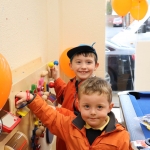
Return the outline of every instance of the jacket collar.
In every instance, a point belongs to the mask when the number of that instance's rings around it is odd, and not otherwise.
[[[75,79],[77,78],[75,77],[69,80],[72,82],[74,82],[76,90],[77,94],[78,92],[78,88],[79,84],[84,80],[79,81]]]
[[[70,81],[72,82],[77,78],[75,77],[73,78],[71,78]]]
[[[109,132],[115,130],[116,128],[115,123],[116,125],[116,119],[113,112],[111,111],[108,115],[110,118],[110,120],[105,130],[105,132]],[[72,121],[73,125],[74,125],[79,129],[81,130],[84,126],[85,125],[85,121],[82,119],[81,114],[80,112],[77,117]]]
[[[72,122],[75,126],[81,130],[84,126],[85,125],[85,121],[82,119],[81,114],[80,112],[78,115]]]

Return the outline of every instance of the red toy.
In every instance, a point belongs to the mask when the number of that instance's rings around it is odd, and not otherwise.
[[[53,81],[50,81],[48,85],[49,85],[49,88],[54,88],[54,86],[55,86]]]
[[[10,133],[20,122],[21,120],[22,119],[16,116],[11,113],[4,110],[1,110],[1,114],[3,114],[3,117],[1,118],[2,122],[2,131],[5,132]]]

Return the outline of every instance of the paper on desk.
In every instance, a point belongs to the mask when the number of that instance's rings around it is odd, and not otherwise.
[[[137,140],[135,141],[131,141],[132,147],[134,150],[150,150],[150,146],[148,146],[145,142],[145,140]]]
[[[147,115],[139,117],[136,117],[133,119],[137,120],[142,124],[147,127],[148,130],[150,130],[150,114],[147,114]]]

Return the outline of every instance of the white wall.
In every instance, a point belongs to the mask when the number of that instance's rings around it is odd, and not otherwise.
[[[48,31],[48,51],[47,55],[48,57],[48,61],[60,60],[59,59],[59,52],[61,48],[60,47],[61,37],[60,39],[61,30],[60,25],[61,27],[60,22],[60,20],[62,16],[61,13],[61,1],[57,0],[48,0],[47,3],[48,23],[47,21]]]
[[[61,38],[61,47],[60,51],[62,52],[65,48],[77,46],[80,44],[92,44],[93,42],[97,42],[94,46],[98,54],[100,66],[95,74],[102,77],[104,77],[105,67],[105,20],[105,1],[95,0],[94,1],[88,0],[75,0],[77,1],[69,0],[63,0],[61,4],[61,13],[60,22],[61,34],[60,32]]]
[[[97,0],[92,1],[88,0],[78,0],[74,1],[68,0],[63,1],[57,0],[49,0],[45,1],[39,0],[1,0],[0,3],[0,53],[5,56],[10,65],[12,69],[16,68],[36,58],[41,57],[43,62],[54,60],[52,59],[58,60],[60,55],[63,50],[69,47],[76,46],[82,43],[93,44],[91,43],[96,42],[95,47],[99,56],[100,67],[97,72],[97,75],[103,76],[105,67],[104,68],[104,63],[105,59],[104,56],[105,22],[105,2]]]
[[[0,3],[0,53],[4,55],[9,63],[11,67],[11,69],[13,69],[30,61],[40,56],[42,57],[43,61],[47,61],[48,45],[48,34],[47,13],[47,1],[39,0],[1,0]]]
[[[96,72],[96,75],[99,76],[104,77],[105,67],[105,1],[99,0],[93,0],[95,1],[87,0],[45,0],[0,0],[0,52],[7,60],[12,70],[13,70],[28,63],[34,61],[34,59],[41,57],[44,64],[48,62],[48,61],[59,60],[59,57],[64,50],[69,47],[77,46],[80,44],[92,44],[93,42],[97,42],[94,46],[98,54],[100,66]],[[13,97],[20,88],[20,83],[23,90],[30,84],[32,84],[29,78],[31,76],[28,76],[21,80],[26,81],[22,85],[20,81],[13,85],[13,87],[17,86],[17,89],[11,91],[11,96]],[[0,142],[1,148],[8,141],[16,130],[11,133],[4,140]],[[43,142],[41,150],[50,149],[50,146],[46,146]],[[27,126],[23,127],[19,124],[18,129],[26,129]],[[14,107],[14,103],[11,103],[14,99],[10,99],[11,107],[15,108]],[[26,122],[28,122],[28,118],[22,119]],[[66,81],[67,78],[63,76]],[[30,83],[26,82],[27,79]]]
[[[134,80],[135,85],[133,86],[135,86],[135,90],[140,91],[150,91],[150,73],[149,75],[150,69],[150,58],[149,60],[150,54],[150,41],[140,41],[136,43],[138,44],[137,45],[135,58],[136,62],[135,60],[135,82]]]

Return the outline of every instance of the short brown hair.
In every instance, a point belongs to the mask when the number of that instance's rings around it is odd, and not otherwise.
[[[80,99],[82,94],[90,95],[94,93],[98,93],[99,95],[104,94],[106,94],[108,98],[108,102],[111,103],[112,101],[112,92],[111,85],[105,80],[101,78],[97,77],[93,77],[89,78],[83,81],[80,86],[79,88],[78,95],[79,101]]]

